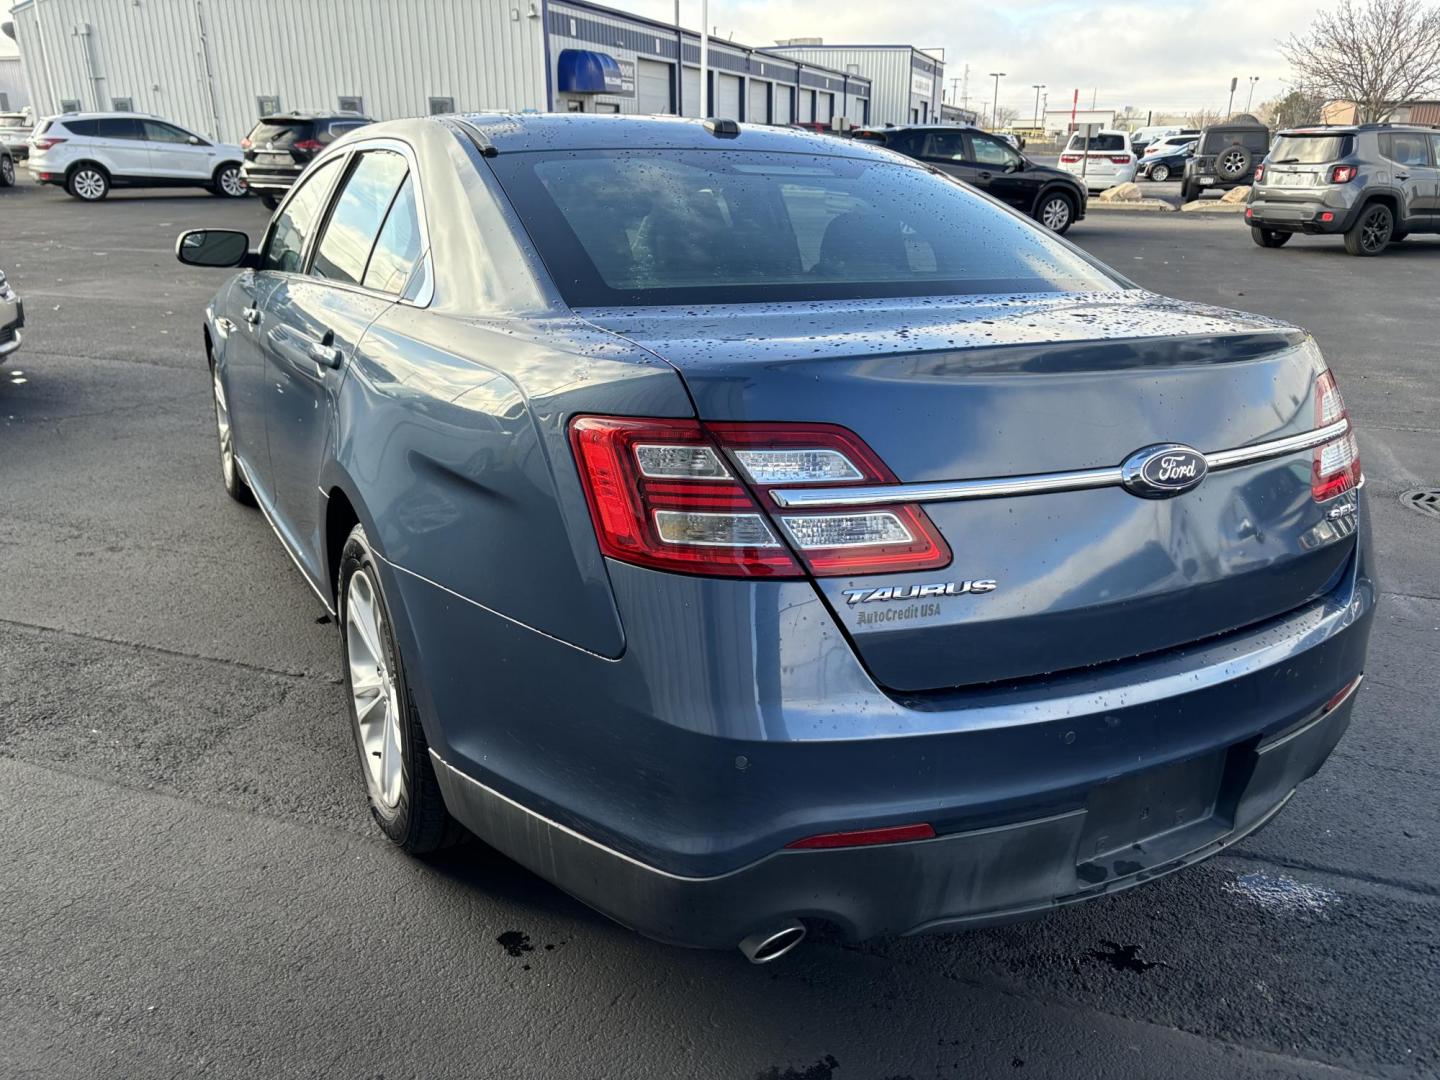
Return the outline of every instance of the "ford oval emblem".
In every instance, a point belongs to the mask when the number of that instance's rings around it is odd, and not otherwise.
[[[1208,471],[1208,464],[1203,454],[1189,447],[1179,444],[1162,444],[1144,448],[1131,455],[1122,466],[1122,484],[1127,491],[1142,498],[1158,499],[1171,497],[1194,488],[1202,482]]]

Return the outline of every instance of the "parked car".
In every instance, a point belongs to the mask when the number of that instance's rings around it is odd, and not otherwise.
[[[318,153],[341,136],[373,122],[370,118],[354,112],[324,112],[294,111],[261,118],[241,144],[244,155],[243,174],[251,190],[258,195],[268,209],[275,209],[280,199]]]
[[[1078,132],[1072,134],[1059,159],[1059,168],[1080,180],[1089,191],[1099,191],[1133,181],[1136,175],[1138,158],[1132,147],[1127,132],[1116,130],[1103,130],[1090,136],[1087,148],[1086,136]]]
[[[1327,757],[1350,721],[1377,596],[1360,462],[1339,389],[1311,337],[1274,320],[1157,297],[972,189],[869,143],[725,121],[504,114],[380,123],[321,152],[252,248],[244,232],[196,229],[177,239],[182,263],[243,268],[219,289],[197,329],[211,373],[223,482],[233,498],[256,501],[339,629],[347,706],[375,822],[404,851],[429,852],[457,835],[457,823],[621,923],[663,940],[776,959],[819,924],[852,938],[989,924],[1121,890],[1216,854],[1268,822]]]
[[[238,146],[215,142],[167,120],[139,113],[112,112],[108,113],[68,113],[40,121],[31,136],[27,168],[37,182],[64,187],[74,198],[92,202],[105,198],[113,187],[204,187],[220,197],[244,197],[247,193],[240,171],[242,155]]]
[[[0,147],[0,187],[10,187],[14,185],[16,180],[15,164],[8,149]]]
[[[1164,182],[1183,173],[1185,164],[1194,153],[1197,140],[1193,138],[1178,137],[1185,140],[1164,146],[1163,149],[1152,146],[1141,160],[1139,167],[1139,176],[1158,182]]]
[[[1200,135],[1196,134],[1181,134],[1165,136],[1154,140],[1147,144],[1140,156],[1142,169],[1145,163],[1146,159],[1167,154],[1176,148],[1196,144]]]
[[[1083,186],[1060,170],[1034,163],[1018,151],[1003,137],[974,127],[950,125],[914,126],[858,129],[853,138],[878,144],[971,184],[1062,235],[1076,221],[1085,217],[1087,194]]]
[[[1251,184],[1255,167],[1264,157],[1269,147],[1270,137],[1267,127],[1252,116],[1240,114],[1223,123],[1212,125],[1203,130],[1198,140],[1195,153],[1185,164],[1181,193],[1183,201],[1188,202],[1199,198],[1207,191],[1224,191]]]
[[[23,161],[28,156],[29,148],[28,141],[34,126],[29,114],[22,112],[0,112],[0,149],[7,152],[13,161]]]
[[[1142,155],[1157,143],[1171,137],[1199,135],[1199,128],[1187,128],[1177,125],[1153,125],[1136,129],[1131,134],[1131,146],[1136,153]]]
[[[22,339],[19,331],[24,325],[24,316],[23,303],[9,284],[4,272],[0,270],[0,363],[20,347]]]
[[[1412,233],[1440,233],[1440,128],[1409,125],[1369,124],[1349,127],[1299,128],[1280,132],[1266,160],[1255,169],[1255,181],[1247,202],[1246,216],[1256,243],[1265,248],[1281,248],[1295,233],[1342,235],[1349,254],[1373,257]]]

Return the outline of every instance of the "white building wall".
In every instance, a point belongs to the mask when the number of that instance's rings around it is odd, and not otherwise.
[[[923,78],[928,80],[928,94],[917,93],[915,77],[923,74],[914,66],[918,51],[910,47],[780,46],[771,50],[781,55],[845,72],[854,72],[869,80],[871,89],[870,123],[874,125],[911,123],[924,102],[923,118],[938,122],[944,82],[944,66],[937,58],[918,54],[919,61],[936,69],[933,73],[924,73]],[[859,120],[858,112],[852,119]]]
[[[19,111],[31,103],[24,67],[20,57],[16,56],[0,57],[0,96],[0,103],[6,110]]]
[[[451,97],[459,110],[545,107],[544,43],[541,23],[509,0],[181,0],[143,0],[139,3],[71,0],[23,0],[14,10],[18,41],[30,67],[37,114],[57,113],[63,100],[78,100],[82,109],[109,109],[114,98],[131,98],[136,109],[163,115],[223,140],[237,141],[251,129],[258,115],[257,95],[278,95],[281,109],[338,107],[338,95],[360,96],[367,113],[379,120],[429,113],[429,97]],[[87,64],[85,38],[76,32],[89,25],[91,58]]]

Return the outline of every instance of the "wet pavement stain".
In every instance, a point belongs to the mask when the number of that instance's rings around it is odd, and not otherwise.
[[[783,1069],[777,1065],[756,1075],[756,1080],[834,1080],[835,1070],[839,1068],[839,1062],[831,1055],[827,1055],[806,1068],[798,1069],[788,1067]]]
[[[1166,967],[1165,962],[1146,960],[1139,956],[1140,946],[1133,944],[1122,945],[1112,941],[1101,941],[1102,950],[1093,950],[1088,954],[1090,958],[1108,963],[1115,970],[1136,973],[1142,973],[1156,967]]]
[[[513,930],[502,933],[495,939],[505,950],[508,955],[515,958],[521,957],[525,954],[534,951],[528,934]]]

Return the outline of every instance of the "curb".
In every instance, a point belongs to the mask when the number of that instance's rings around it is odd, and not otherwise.
[[[1147,198],[1138,201],[1116,202],[1104,202],[1093,200],[1087,202],[1086,212],[1105,211],[1158,212],[1176,212],[1176,207],[1164,200]]]
[[[1183,204],[1180,208],[1181,212],[1200,213],[1243,213],[1247,204],[1243,202],[1233,202],[1227,203],[1220,200],[1198,200]]]

